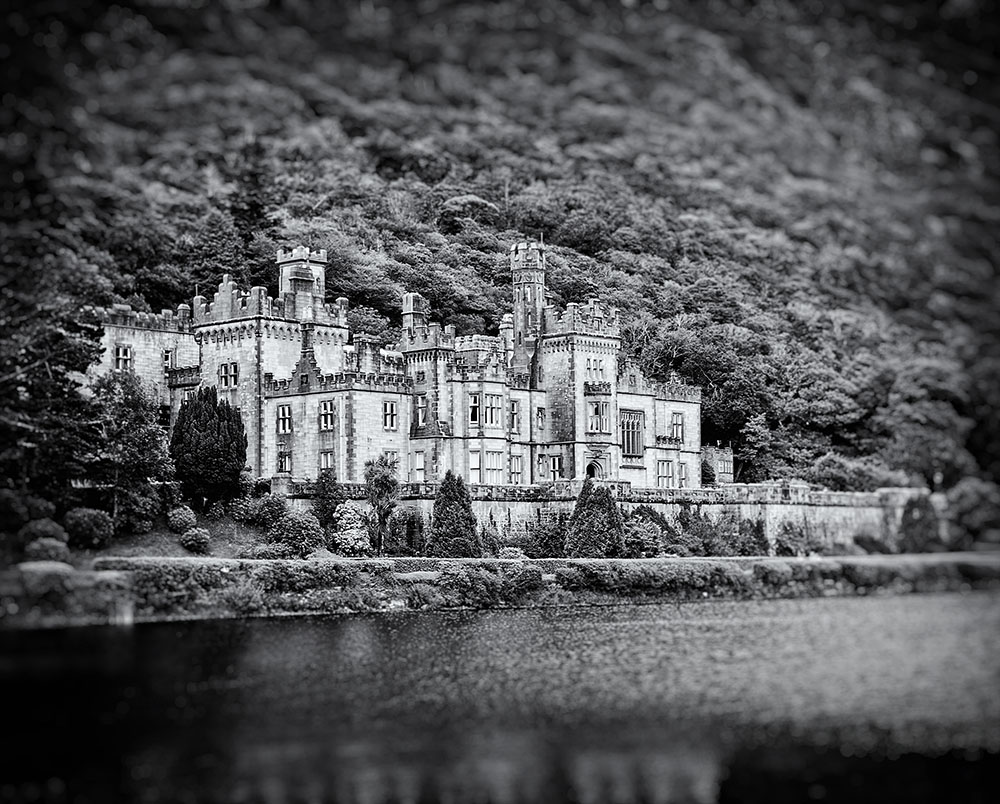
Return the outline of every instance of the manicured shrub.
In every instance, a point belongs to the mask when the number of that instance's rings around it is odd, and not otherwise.
[[[205,518],[211,521],[220,521],[225,515],[225,507],[222,501],[216,501],[210,505],[205,512]]]
[[[632,520],[627,523],[624,530],[624,548],[622,557],[629,558],[649,558],[657,556],[661,550],[662,531],[653,524],[643,520]]]
[[[324,544],[324,534],[319,522],[313,514],[295,510],[289,510],[269,528],[267,534],[269,541],[285,544],[291,547],[297,557],[304,557],[314,549]]]
[[[255,559],[287,559],[296,557],[295,550],[289,544],[275,543],[267,543],[253,546],[244,557]]]
[[[55,516],[56,506],[48,500],[32,495],[28,495],[23,498],[27,511],[30,520],[51,519]]]
[[[517,602],[532,591],[542,588],[543,582],[541,568],[534,564],[527,562],[522,562],[517,564],[501,567],[501,575],[503,586],[503,596],[506,601],[512,603]]]
[[[169,511],[167,515],[167,519],[168,527],[175,533],[182,534],[197,526],[197,518],[193,510],[185,504],[174,508]]]
[[[426,545],[426,528],[423,516],[418,509],[397,508],[390,517],[387,537],[383,548],[384,554],[392,556],[420,556],[424,554]]]
[[[371,555],[373,551],[370,539],[367,519],[364,512],[358,504],[352,501],[345,501],[339,506],[335,519],[335,526],[329,533],[329,546],[332,552],[338,555],[357,557]]]
[[[624,529],[620,512],[608,488],[603,486],[595,487],[589,477],[584,483],[570,519],[566,543],[566,556],[573,558],[596,558],[621,556],[624,550]]]
[[[255,501],[251,515],[248,521],[265,529],[270,528],[287,514],[288,508],[286,500],[283,496],[267,493]]]
[[[952,549],[969,549],[975,541],[994,542],[1000,540],[1000,485],[975,477],[965,477],[947,492],[948,512],[952,533],[949,545]]]
[[[32,540],[24,549],[25,559],[31,561],[53,561],[68,562],[70,558],[70,552],[65,542],[56,538],[43,537]]]
[[[184,532],[179,538],[179,542],[182,547],[192,553],[201,555],[209,552],[210,536],[208,531],[203,528],[193,527]]]
[[[440,557],[475,557],[479,554],[476,542],[476,519],[472,510],[471,498],[463,479],[449,470],[438,489],[434,502],[432,528],[427,550],[429,555]]]
[[[475,608],[488,608],[496,606],[501,602],[503,594],[503,582],[499,575],[481,566],[445,566],[439,579],[439,587],[459,605]]]
[[[497,556],[500,559],[510,560],[511,559],[525,559],[528,557],[522,549],[515,547],[511,547],[507,546],[500,549]]]
[[[100,548],[109,544],[114,534],[114,524],[109,514],[101,510],[89,508],[74,508],[67,512],[62,522],[69,536],[69,544],[76,548]]]
[[[17,542],[24,547],[38,539],[53,539],[64,544],[68,542],[68,535],[64,528],[50,518],[31,520],[19,530],[17,536]]]

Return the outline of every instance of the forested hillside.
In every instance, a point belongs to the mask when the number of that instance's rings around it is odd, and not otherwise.
[[[986,2],[833,3],[765,2],[387,2],[175,3],[151,0],[130,6],[79,2],[54,15],[42,4],[9,19],[21,99],[5,106],[13,198],[25,199],[5,240],[3,432],[18,447],[3,454],[8,473],[38,471],[38,440],[67,440],[63,376],[84,364],[94,333],[72,323],[80,304],[122,301],[157,311],[208,290],[225,273],[275,289],[275,248],[300,243],[329,250],[328,292],[350,298],[356,325],[392,338],[404,289],[429,297],[435,318],[466,332],[494,331],[511,298],[506,249],[515,239],[543,237],[550,250],[550,287],[557,304],[599,296],[624,311],[627,343],[653,377],[676,371],[704,389],[704,440],[735,445],[741,481],[796,475],[838,488],[868,488],[915,478],[942,488],[969,474],[999,477],[997,265],[998,187],[997,30]]]

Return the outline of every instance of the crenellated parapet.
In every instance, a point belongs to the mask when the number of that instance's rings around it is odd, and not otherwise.
[[[345,371],[327,374],[294,375],[290,378],[276,379],[269,373],[264,375],[264,386],[265,396],[269,398],[293,396],[305,393],[347,391],[353,390],[403,394],[412,392],[413,383],[411,379],[401,374],[388,374]],[[302,382],[304,377],[308,378],[306,382]]]
[[[93,307],[84,309],[95,314],[100,322],[107,326],[113,326],[172,332],[190,332],[192,323],[191,318],[191,308],[186,304],[178,305],[176,314],[168,309],[164,309],[158,314],[134,310],[129,304],[115,304],[110,307]]]
[[[618,378],[618,387],[620,392],[654,395],[658,399],[669,401],[701,402],[701,388],[683,382],[677,374],[671,374],[669,381],[658,381],[647,378],[636,363],[631,360],[624,360],[620,366]]]
[[[471,335],[469,336],[462,336],[455,338],[455,349],[457,353],[472,352],[500,352],[503,347],[502,340],[498,337],[482,335]]]
[[[166,373],[167,377],[167,384],[169,388],[189,388],[197,386],[201,383],[201,371],[200,366],[186,366],[167,369]]]
[[[570,303],[566,305],[566,309],[560,313],[550,306],[545,307],[542,335],[575,334],[616,338],[620,338],[621,330],[617,308],[606,307],[595,299],[591,299],[586,304]]]
[[[428,349],[455,349],[456,331],[453,325],[442,326],[438,323],[428,323],[430,324],[414,326],[412,329],[404,328],[399,345],[400,350],[407,352]]]

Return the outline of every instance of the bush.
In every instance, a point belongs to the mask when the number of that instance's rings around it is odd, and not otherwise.
[[[516,559],[520,560],[528,557],[522,549],[515,547],[508,547],[500,548],[497,558],[507,560]]]
[[[388,531],[385,543],[383,546],[385,555],[396,556],[420,556],[424,554],[426,543],[425,533],[426,529],[424,519],[419,510],[403,508],[397,508],[390,517]]]
[[[561,558],[566,556],[565,548],[568,525],[568,517],[565,513],[559,512],[550,515],[536,522],[532,522],[527,525],[527,541],[525,545],[525,551],[530,558]]]
[[[267,529],[272,527],[287,514],[288,508],[286,500],[283,496],[267,493],[254,502],[248,522]]]
[[[169,529],[177,534],[182,534],[197,526],[197,518],[193,510],[185,504],[174,508],[169,511],[167,515],[167,521]]]
[[[731,555],[748,556],[765,556],[769,554],[770,546],[764,532],[764,521],[759,518],[755,520],[740,520],[735,541]]]
[[[179,538],[179,542],[182,547],[192,553],[201,555],[209,553],[210,538],[209,532],[203,528],[193,527],[184,532]]]
[[[220,501],[216,501],[210,505],[208,509],[205,512],[205,518],[211,521],[220,521],[225,515],[225,505]]]
[[[913,497],[905,504],[900,524],[900,551],[904,553],[916,553],[929,552],[946,549],[940,537],[940,522],[929,496]]]
[[[345,501],[339,507],[336,514],[334,527],[329,534],[329,546],[332,552],[339,555],[357,557],[371,555],[372,550],[367,521],[364,512],[358,504],[352,501]]]
[[[478,539],[478,551],[481,556],[488,557],[496,556],[500,548],[500,538],[493,521],[489,521],[480,528]]]
[[[64,528],[50,518],[31,520],[17,532],[17,541],[19,545],[25,546],[39,539],[53,539],[64,544],[68,542],[68,535]]]
[[[38,497],[32,495],[24,496],[24,503],[27,509],[28,516],[30,520],[43,519],[52,519],[56,511],[56,506],[48,500]]]
[[[567,557],[580,558],[620,557],[624,551],[624,531],[621,514],[608,489],[603,486],[595,488],[592,481],[589,477],[585,482],[576,503],[569,525],[565,548]]]
[[[800,525],[788,521],[783,522],[775,539],[775,555],[784,557],[805,556],[819,552],[822,547],[822,543],[815,535],[806,522]]]
[[[294,549],[290,545],[278,543],[267,543],[253,546],[246,553],[241,555],[242,558],[261,559],[287,559],[296,557]]]
[[[23,500],[22,495],[10,489],[0,489],[0,532],[15,533],[30,520],[28,509]]]
[[[149,485],[142,487],[121,492],[119,496],[118,517],[116,524],[116,534],[140,534],[149,532],[152,528],[155,517],[161,512],[160,500],[154,489]]]
[[[438,557],[477,557],[478,549],[476,542],[476,520],[472,510],[471,498],[463,479],[449,470],[437,491],[433,507],[433,516],[431,537],[427,546],[428,554]]]
[[[623,558],[649,558],[657,556],[661,549],[662,532],[659,528],[645,520],[634,520],[625,525]]]
[[[288,545],[293,551],[296,557],[303,558],[314,549],[324,544],[324,534],[318,520],[313,514],[294,510],[287,510],[284,516],[277,520],[268,530],[267,534],[270,541]]]
[[[325,530],[335,527],[338,509],[344,501],[345,497],[343,489],[336,479],[332,470],[323,470],[316,482],[311,507],[312,512]]]
[[[256,501],[246,497],[241,497],[233,499],[229,502],[227,508],[229,515],[235,522],[244,523],[252,520],[255,512]]]
[[[30,561],[53,561],[68,562],[70,558],[70,551],[64,541],[49,537],[40,537],[28,543],[24,551],[26,559]]]
[[[484,567],[473,565],[469,566],[446,566],[439,579],[439,587],[447,594],[451,595],[457,604],[474,608],[489,608],[499,604],[503,596],[503,584],[500,576]]]
[[[66,513],[63,522],[69,537],[69,543],[76,548],[101,548],[110,543],[114,533],[114,526],[110,515],[101,510],[89,508],[74,508]]]
[[[253,578],[241,578],[231,586],[222,591],[219,600],[238,616],[250,616],[263,610],[265,606],[263,586]]]
[[[501,574],[503,585],[503,596],[506,601],[512,603],[517,602],[526,595],[533,591],[542,588],[543,582],[541,568],[534,564],[524,562],[502,567]]]

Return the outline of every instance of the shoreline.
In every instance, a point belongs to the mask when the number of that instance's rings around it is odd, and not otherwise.
[[[410,611],[602,607],[718,600],[794,599],[1000,590],[1000,552],[797,558],[524,559],[456,559],[410,558],[305,560],[264,560],[179,557],[98,558],[89,571],[50,562],[25,563],[0,573],[0,630],[22,630],[200,620]]]

